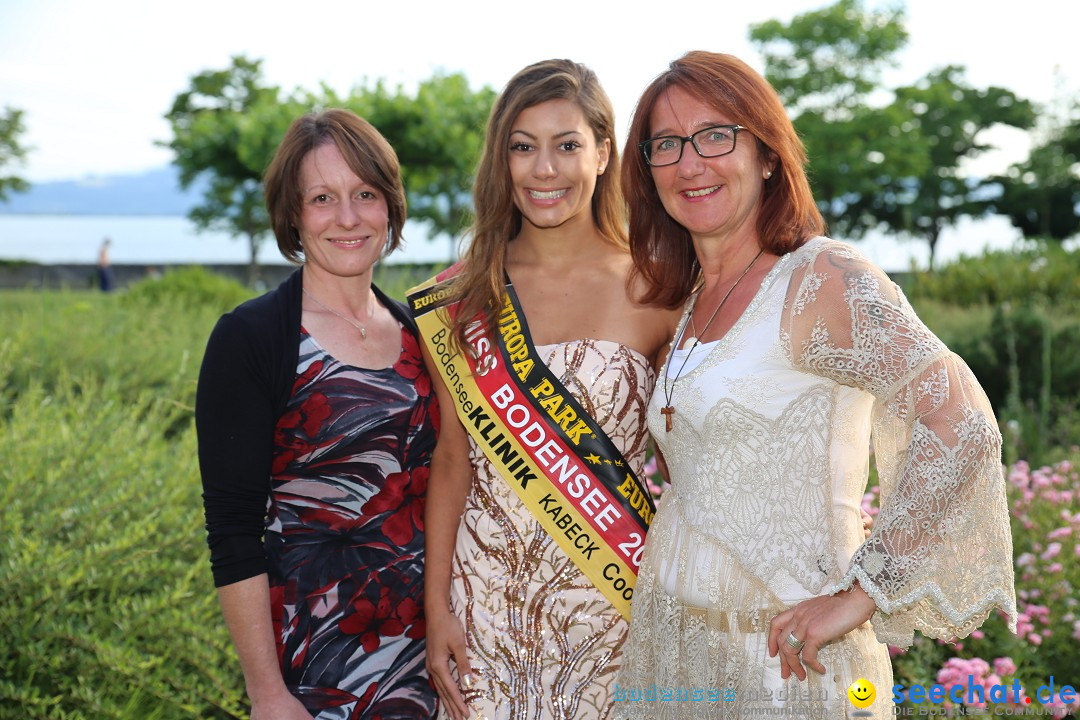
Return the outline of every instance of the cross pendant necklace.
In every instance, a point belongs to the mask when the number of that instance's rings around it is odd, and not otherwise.
[[[667,366],[663,368],[664,378],[664,392],[665,404],[660,411],[665,419],[665,432],[671,432],[673,428],[673,418],[675,411],[672,401],[672,397],[675,385],[682,373],[692,352],[701,344],[701,339],[706,333],[722,307],[728,299],[735,288],[747,274],[764,252],[762,248],[750,262],[723,296],[719,302],[699,335],[695,335],[688,339],[693,341],[671,383],[669,389]],[[688,323],[684,323],[675,341],[681,340]],[[690,314],[690,322],[692,322],[694,307]],[[673,340],[672,354],[677,346]]]
[[[673,428],[673,422],[672,417],[674,413],[674,408],[669,405],[662,407],[661,412],[665,417],[665,431],[670,432]]]

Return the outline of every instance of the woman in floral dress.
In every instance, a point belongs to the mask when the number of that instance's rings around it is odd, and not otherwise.
[[[223,613],[243,669],[253,720],[409,719],[434,717],[438,704],[425,669],[425,626],[423,610],[424,500],[439,414],[408,312],[371,283],[375,260],[398,246],[405,217],[404,195],[395,152],[372,126],[349,111],[331,110],[302,117],[291,126],[265,176],[266,201],[281,252],[301,267],[274,290],[223,315],[210,337],[199,379],[196,415],[211,563]]]

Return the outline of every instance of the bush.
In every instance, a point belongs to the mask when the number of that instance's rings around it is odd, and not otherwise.
[[[82,382],[90,378],[108,380],[120,401],[131,401],[148,389],[168,394],[172,400],[190,407],[205,342],[220,313],[217,307],[188,307],[165,297],[140,302],[119,294],[44,291],[4,293],[0,308],[0,327],[5,328],[0,340],[0,394],[0,418],[19,393],[37,382],[48,391],[62,375]]]
[[[191,413],[158,393],[146,392],[131,401],[121,401],[114,383],[64,375],[48,388],[36,381],[20,393],[0,427],[5,442],[0,444],[0,587],[4,587],[4,602],[0,604],[0,718],[223,718],[240,716],[243,685],[216,602],[208,569]]]
[[[145,279],[131,285],[122,297],[127,304],[138,307],[143,307],[163,304],[188,309],[212,308],[221,314],[254,296],[253,292],[239,282],[197,266],[167,270],[161,277]]]
[[[1056,690],[1065,685],[1080,688],[1080,611],[1075,589],[1080,588],[1080,475],[1072,461],[1065,460],[1033,471],[1023,460],[1009,467],[1007,489],[1011,513],[1018,610],[1018,634],[1012,635],[1001,616],[993,616],[968,638],[951,644],[933,641],[920,636],[906,653],[891,648],[896,682],[905,685],[966,684],[969,673],[986,685],[1008,683],[1017,678],[1029,698],[1053,676]],[[1055,703],[1055,718],[1080,711],[1080,701],[1069,704]],[[1023,695],[1013,701],[1023,708]],[[874,499],[878,493],[871,491],[867,499]]]
[[[1080,399],[1080,321],[1071,313],[1031,303],[1006,303],[994,307],[978,306],[959,308],[932,301],[916,301],[920,315],[950,349],[962,357],[976,375],[1004,427],[1006,438],[1006,458],[1010,463],[1022,458],[1041,465],[1061,458],[1058,449],[1080,444],[1080,424],[1074,419]]]
[[[1061,309],[1077,310],[1080,306],[1080,252],[1066,250],[1058,243],[1033,243],[1023,248],[1009,251],[984,251],[980,256],[959,258],[933,273],[915,273],[905,290],[914,298],[934,299],[962,307],[1008,303],[1043,303]]]
[[[4,293],[0,316],[6,334],[0,342],[0,535],[0,703],[0,719],[223,718],[244,716],[243,683],[217,604],[208,566],[197,470],[192,404],[200,357],[217,309],[180,310],[175,304],[144,305],[103,293]]]

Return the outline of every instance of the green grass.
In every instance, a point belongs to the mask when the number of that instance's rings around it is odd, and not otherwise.
[[[180,296],[138,300],[136,295],[65,292],[7,292],[0,294],[0,441],[0,588],[0,718],[224,718],[245,716],[243,684],[217,605],[208,568],[193,424],[194,391],[204,342],[220,311],[217,307],[187,303]]]
[[[240,285],[198,269],[182,269],[116,294],[75,291],[0,291],[0,575],[0,720],[233,718],[247,716],[243,680],[218,607],[207,558],[193,419],[195,389],[205,340],[220,314],[253,294]],[[376,280],[394,298],[431,274],[432,269],[391,267]]]
[[[162,719],[247,717],[242,677],[218,608],[207,561],[193,423],[194,392],[205,341],[218,315],[252,293],[201,271],[191,271],[114,294],[70,291],[0,292],[0,549],[0,720]],[[993,306],[976,304],[964,308],[918,296],[913,301],[927,324],[944,338],[973,338],[972,347],[992,339]],[[432,268],[393,268],[376,278],[385,291],[400,299],[407,288],[431,275]],[[1076,322],[1071,313],[1047,312],[1051,327],[1063,329]]]

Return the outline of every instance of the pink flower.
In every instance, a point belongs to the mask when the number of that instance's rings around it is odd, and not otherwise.
[[[995,673],[1001,676],[1009,676],[1014,674],[1018,668],[1015,663],[1010,657],[999,657],[994,660],[993,664]]]
[[[1047,539],[1053,541],[1060,540],[1069,537],[1072,533],[1072,528],[1068,526],[1060,527],[1053,530],[1047,534]]]
[[[648,459],[643,468],[643,473],[648,476],[655,475],[658,471],[658,464],[657,457],[654,455]]]
[[[1027,636],[1028,641],[1036,646],[1041,645],[1043,639],[1041,635],[1034,632],[1030,632]]]
[[[1042,553],[1040,557],[1044,560],[1049,560],[1060,554],[1061,550],[1061,544],[1058,542],[1051,542],[1048,546],[1045,552]]]

